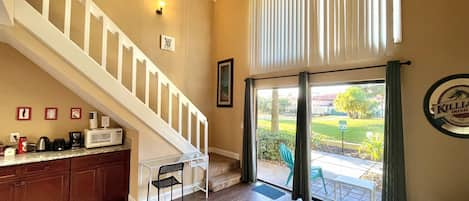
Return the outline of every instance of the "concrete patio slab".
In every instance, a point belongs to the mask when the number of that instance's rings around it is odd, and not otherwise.
[[[311,156],[312,166],[319,166],[323,169],[327,191],[328,193],[326,194],[320,179],[311,182],[311,187],[313,195],[324,200],[336,200],[335,196],[337,195],[337,200],[340,200],[335,184],[334,178],[341,175],[355,178],[359,178],[368,172],[379,174],[382,174],[382,163],[373,161],[366,160],[335,154],[316,151],[312,151]],[[276,185],[291,189],[292,185],[292,181],[291,180],[287,186],[285,183],[290,171],[283,163],[262,160],[258,160],[258,178]],[[343,188],[341,199],[348,201],[356,200],[359,201],[370,201],[370,197],[369,193],[363,190],[352,186]],[[377,190],[376,195],[376,201],[381,201],[381,192]]]

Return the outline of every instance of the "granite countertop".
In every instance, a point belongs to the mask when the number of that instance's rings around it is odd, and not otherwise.
[[[113,152],[125,150],[130,150],[130,145],[126,143],[127,144],[121,145],[90,149],[82,148],[74,150],[56,151],[41,152],[18,154],[14,157],[0,157],[0,167],[12,166],[17,165],[47,161],[62,159],[77,157],[98,154]]]

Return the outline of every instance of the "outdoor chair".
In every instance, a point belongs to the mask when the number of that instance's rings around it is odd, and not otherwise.
[[[286,184],[286,187],[289,183],[293,175],[294,167],[294,159],[293,155],[291,151],[285,144],[281,143],[279,146],[279,150],[282,161],[287,165],[290,170],[285,186]],[[317,178],[321,178],[325,193],[327,194],[327,191],[323,174],[322,169],[322,168],[317,166],[313,166],[311,167],[310,180],[313,181],[317,179]]]

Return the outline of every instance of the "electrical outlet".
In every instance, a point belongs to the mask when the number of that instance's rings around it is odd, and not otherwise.
[[[20,133],[11,133],[10,136],[10,142],[12,143],[16,143],[17,141],[20,137]]]

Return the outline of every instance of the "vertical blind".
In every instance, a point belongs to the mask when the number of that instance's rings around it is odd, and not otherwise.
[[[250,11],[250,57],[251,73],[255,74],[280,71],[295,68],[303,68],[313,66],[362,62],[384,58],[388,42],[388,13],[387,4],[389,0],[251,0]]]

